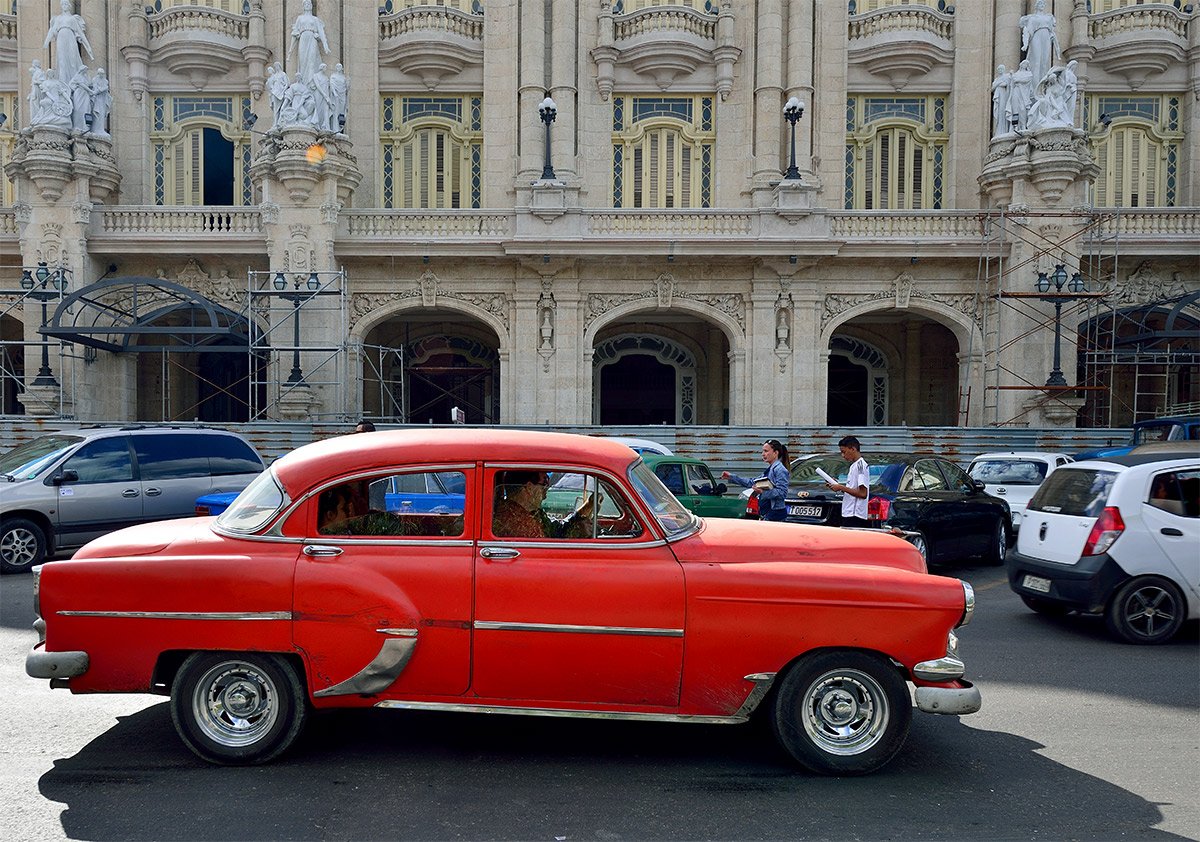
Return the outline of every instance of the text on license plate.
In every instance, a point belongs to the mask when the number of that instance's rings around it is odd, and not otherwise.
[[[1044,593],[1050,592],[1051,581],[1045,578],[1031,575],[1025,575],[1022,581],[1022,586],[1028,589]]]
[[[822,510],[820,506],[806,505],[793,505],[789,507],[789,514],[793,516],[806,517],[815,517],[819,518],[822,514]]]

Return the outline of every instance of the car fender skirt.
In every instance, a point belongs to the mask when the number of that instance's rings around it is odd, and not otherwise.
[[[339,683],[315,692],[313,697],[327,697],[343,695],[374,695],[386,689],[399,677],[411,658],[417,642],[416,638],[395,638],[385,640],[377,656],[355,675]]]
[[[45,650],[43,644],[38,644],[28,654],[26,660],[26,672],[30,677],[44,679],[66,679],[84,674],[89,666],[89,657],[86,652],[77,651],[50,652]]]
[[[916,704],[919,709],[928,713],[955,715],[964,715],[974,713],[981,709],[981,697],[979,689],[967,680],[959,679],[954,687],[916,687]]]

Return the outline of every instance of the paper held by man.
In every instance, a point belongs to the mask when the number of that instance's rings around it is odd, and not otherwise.
[[[817,474],[822,478],[822,480],[828,484],[835,484],[837,480],[827,472],[818,466],[816,469]]]

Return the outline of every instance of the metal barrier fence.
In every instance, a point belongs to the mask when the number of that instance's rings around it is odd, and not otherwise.
[[[1124,443],[1131,437],[1130,428],[1048,429],[996,427],[870,427],[859,429],[838,429],[822,426],[791,427],[550,425],[525,428],[592,435],[618,435],[654,440],[681,454],[705,460],[716,473],[724,469],[744,475],[757,475],[761,470],[760,448],[764,440],[775,437],[786,444],[793,458],[812,453],[836,453],[838,439],[847,434],[857,435],[869,462],[871,452],[893,451],[936,454],[965,465],[976,455],[985,452],[1015,450],[1047,450],[1071,453]],[[251,424],[226,424],[220,426],[243,434],[268,462],[306,443],[351,432],[354,425],[334,425],[262,422]],[[74,422],[21,418],[0,419],[0,453],[46,432],[90,426]],[[403,429],[405,425],[380,425],[378,429]],[[187,427],[204,425],[182,423],[169,426]],[[513,429],[517,427],[487,427],[482,429]]]

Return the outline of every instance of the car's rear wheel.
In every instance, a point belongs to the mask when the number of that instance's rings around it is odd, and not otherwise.
[[[798,661],[784,676],[770,711],[772,726],[778,740],[796,761],[812,771],[838,775],[861,775],[881,767],[897,753],[906,739],[912,715],[912,703],[906,682],[887,659],[873,653],[835,650],[815,654]]]
[[[6,518],[0,533],[0,571],[7,573],[17,573],[27,571],[44,560],[47,546],[45,533],[38,525],[29,519],[17,517],[18,518]]]
[[[1183,623],[1186,613],[1186,602],[1180,589],[1168,579],[1157,576],[1146,576],[1130,580],[1117,590],[1105,613],[1106,624],[1110,632],[1126,642],[1137,644],[1157,644],[1165,642],[1175,635]]]
[[[1029,596],[1023,594],[1019,596],[1027,607],[1036,612],[1044,615],[1057,617],[1066,615],[1071,610],[1068,606],[1064,604],[1041,598]]]
[[[170,703],[172,718],[182,740],[197,755],[210,762],[227,765],[247,765],[267,762],[286,750],[299,734],[307,715],[307,700],[302,682],[294,667],[282,657],[266,654],[201,652],[190,655],[181,666],[173,682]]]
[[[988,564],[995,565],[1003,565],[1009,542],[1008,533],[1002,517],[997,520],[985,558]]]
[[[910,543],[917,548],[925,562],[928,564],[930,560],[930,547],[927,537],[922,533],[918,532],[909,538]]]

